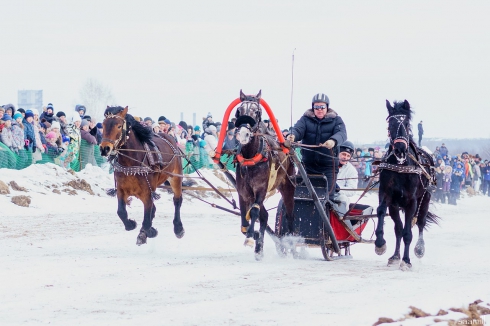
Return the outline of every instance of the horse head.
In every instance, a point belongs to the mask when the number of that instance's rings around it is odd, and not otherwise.
[[[390,143],[394,154],[400,164],[404,163],[408,152],[411,134],[410,131],[411,130],[410,125],[412,111],[409,103],[406,99],[402,102],[394,102],[393,107],[387,99],[386,104],[389,114],[387,119],[388,125],[388,135],[390,139]]]
[[[109,156],[113,150],[117,150],[120,146],[124,144],[127,134],[127,130],[126,115],[128,111],[128,107],[111,107],[107,106],[107,108],[104,113],[105,118],[103,122],[103,130],[102,141],[100,147],[101,156]]]
[[[237,128],[236,137],[239,142],[243,145],[248,144],[251,140],[255,131],[257,130],[261,119],[262,110],[260,106],[261,89],[257,95],[245,95],[240,89],[240,97],[241,103],[239,107],[237,108],[235,116],[237,119],[235,123]]]

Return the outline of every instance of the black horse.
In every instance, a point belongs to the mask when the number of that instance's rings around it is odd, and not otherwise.
[[[409,250],[412,239],[412,225],[417,224],[419,231],[419,238],[414,250],[415,254],[418,258],[424,257],[425,247],[423,236],[423,231],[427,223],[433,223],[438,224],[439,217],[429,212],[429,206],[431,195],[431,188],[434,177],[434,163],[431,156],[415,145],[410,130],[410,124],[412,111],[407,100],[403,102],[395,102],[393,107],[388,100],[386,103],[389,115],[387,119],[390,142],[390,147],[379,165],[380,172],[379,195],[379,206],[377,210],[378,224],[376,229],[375,252],[381,256],[386,250],[386,242],[383,236],[384,218],[388,208],[395,225],[396,245],[394,255],[388,259],[388,265],[398,265],[402,271],[411,269]],[[400,245],[402,237],[404,242],[404,252],[402,261],[400,261]],[[405,212],[405,223],[403,224],[399,214],[400,209]]]
[[[246,236],[245,245],[252,246],[255,239],[255,256],[257,260],[263,259],[263,251],[264,234],[268,220],[268,213],[263,204],[269,192],[277,189],[281,194],[285,205],[288,224],[288,233],[293,234],[294,186],[290,178],[294,175],[294,166],[287,156],[282,150],[275,138],[267,133],[267,129],[261,120],[261,113],[260,102],[261,92],[254,96],[248,96],[240,92],[241,105],[237,109],[236,113],[237,139],[239,143],[236,156],[237,165],[236,172],[236,185],[239,198],[242,231]],[[254,226],[257,218],[260,222],[259,232],[254,231]]]
[[[155,216],[156,208],[153,201],[160,196],[155,192],[156,188],[168,179],[174,194],[173,200],[174,206],[174,232],[177,238],[182,238],[185,232],[180,217],[180,210],[182,203],[182,168],[181,157],[174,139],[166,134],[154,134],[151,128],[144,126],[127,113],[129,107],[107,107],[104,114],[105,118],[103,122],[103,138],[100,146],[101,156],[107,156],[113,166],[116,188],[107,193],[111,195],[117,194],[118,204],[117,212],[127,231],[135,229],[138,223],[128,217],[126,206],[130,201],[130,196],[135,196],[144,203],[144,220],[137,239],[137,245],[146,244],[147,238],[155,238],[158,233],[156,229],[152,227],[152,222]]]

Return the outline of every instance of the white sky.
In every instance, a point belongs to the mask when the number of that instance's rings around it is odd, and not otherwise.
[[[88,78],[94,78],[111,88],[118,105],[129,106],[133,115],[157,117],[163,115],[178,123],[181,111],[185,120],[192,124],[192,113],[197,112],[198,123],[209,110],[219,122],[228,104],[238,96],[241,88],[246,93],[255,93],[262,89],[263,98],[268,102],[283,128],[289,127],[291,119],[291,58],[295,47],[293,124],[310,105],[311,97],[318,92],[324,92],[330,97],[331,105],[344,119],[350,140],[359,143],[386,139],[386,115],[385,100],[408,100],[415,110],[414,125],[424,119],[425,137],[490,137],[488,95],[490,82],[490,2],[486,1],[239,1],[2,1],[0,25],[0,103],[17,103],[17,89],[43,89],[45,104],[52,101],[56,111],[62,110],[70,114],[79,100],[79,90]]]

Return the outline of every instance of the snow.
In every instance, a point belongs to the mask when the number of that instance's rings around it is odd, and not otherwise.
[[[433,226],[425,233],[426,253],[424,258],[418,259],[411,253],[413,269],[410,273],[387,267],[386,263],[394,248],[393,222],[386,218],[385,233],[389,250],[382,256],[376,255],[372,244],[356,244],[352,248],[353,259],[325,262],[319,248],[308,248],[306,259],[281,258],[277,255],[273,241],[266,235],[263,261],[256,262],[252,249],[243,246],[244,237],[240,231],[239,217],[211,206],[187,195],[182,206],[182,220],[187,234],[180,240],[174,236],[172,227],[173,209],[172,196],[165,190],[158,190],[163,197],[156,202],[157,212],[153,225],[160,234],[143,246],[135,246],[138,229],[127,232],[116,214],[117,201],[105,194],[105,189],[113,187],[113,177],[97,167],[90,167],[73,175],[52,164],[31,166],[21,171],[0,169],[0,179],[6,183],[14,180],[29,192],[13,191],[8,195],[0,195],[0,203],[3,213],[0,219],[0,249],[1,265],[0,318],[2,325],[35,324],[69,325],[74,324],[107,325],[161,324],[194,325],[294,325],[313,324],[372,325],[379,317],[402,318],[414,306],[432,314],[453,307],[461,307],[477,299],[490,302],[490,261],[488,257],[489,208],[490,198],[482,196],[465,197],[458,201],[458,206],[434,204],[431,210],[443,218],[441,226]],[[78,178],[89,182],[95,195],[79,190],[75,196],[53,193],[53,184],[62,190],[63,184]],[[141,226],[143,215],[142,203],[135,199],[128,210],[130,216]],[[203,175],[213,184],[225,189],[231,189],[214,170],[202,170]],[[29,208],[14,205],[10,200],[13,195],[29,195],[32,202]],[[230,209],[229,204],[212,192],[201,193],[201,198]],[[420,325],[435,324],[433,316],[404,321],[402,325]],[[360,201],[376,207],[377,194],[369,194]],[[275,207],[280,197],[275,194],[265,203],[268,208]],[[450,315],[437,317],[441,319],[460,318],[463,314],[450,311]],[[373,222],[363,232],[363,238],[369,238],[373,231]],[[275,210],[271,210],[269,225],[274,226]],[[236,193],[224,191],[227,196],[236,198]],[[192,179],[204,186],[202,180]],[[412,249],[417,238],[415,233]]]

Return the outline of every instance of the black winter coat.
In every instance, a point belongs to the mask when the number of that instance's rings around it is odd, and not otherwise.
[[[292,133],[295,137],[295,141],[302,141],[303,144],[312,145],[318,145],[325,142],[330,139],[336,141],[336,147],[334,147],[334,156],[338,155],[338,148],[343,142],[347,140],[347,135],[345,125],[341,117],[332,109],[328,109],[326,116],[320,120],[315,116],[313,111],[309,109],[304,114],[296,123],[292,129]],[[323,147],[321,148],[308,148],[308,150],[302,150],[302,160],[306,166],[318,173],[324,173],[330,171],[334,168],[338,171],[338,163],[333,161],[331,157],[332,153],[329,149]],[[329,155],[329,156],[322,155],[318,153]]]

